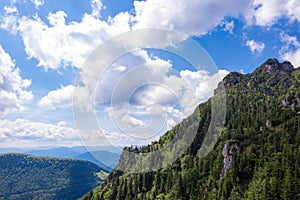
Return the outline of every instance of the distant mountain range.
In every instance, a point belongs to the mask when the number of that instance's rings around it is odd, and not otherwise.
[[[106,176],[106,172],[98,166],[90,162],[73,159],[61,159],[45,157],[37,157],[24,154],[2,154],[0,157],[0,199],[27,200],[25,199],[36,200],[63,199],[74,200],[80,197],[87,192],[101,183]]]
[[[88,151],[83,147],[77,147],[73,148],[63,147],[57,147],[59,148],[55,148],[40,150],[34,150],[26,151],[25,153],[32,155],[39,156],[47,156],[61,158],[74,158],[80,155],[81,154],[85,153]]]
[[[74,157],[81,160],[85,160],[96,164],[107,171],[111,171],[118,163],[120,156],[120,154],[114,153],[107,151],[96,151],[92,152],[87,152]]]
[[[83,160],[91,162],[99,166],[103,169],[107,171],[111,171],[115,166],[118,162],[120,155],[122,151],[121,148],[111,146],[95,147],[95,152],[88,152],[86,147],[80,146],[75,147],[48,147],[26,148],[0,148],[0,154],[9,153],[22,153],[29,154],[35,156],[39,156],[59,158],[74,158]]]

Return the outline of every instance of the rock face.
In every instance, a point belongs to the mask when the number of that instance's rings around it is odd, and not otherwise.
[[[290,62],[286,61],[281,64],[283,70],[288,71],[293,71],[294,69],[294,67]]]
[[[219,83],[217,88],[214,90],[214,94],[218,94],[219,92],[223,91],[224,86],[226,88],[230,88],[236,85],[242,81],[245,77],[243,74],[236,72],[232,72],[226,76],[223,80],[223,81]]]
[[[223,180],[229,172],[230,172],[233,160],[233,153],[234,151],[239,155],[241,151],[241,148],[239,144],[237,143],[226,143],[223,148],[222,152],[223,158],[224,156],[223,162],[223,166],[222,171],[220,175],[220,180]]]
[[[269,120],[267,120],[266,123],[266,127],[269,128],[271,127],[271,124]]]
[[[231,87],[239,83],[241,74],[236,72],[232,72],[234,73],[230,73],[229,75],[224,78],[223,82],[225,87]]]
[[[298,109],[300,108],[300,97],[296,97],[295,94],[290,94],[292,95],[287,96],[283,99],[281,103],[282,105],[282,109],[284,110],[293,109],[291,110]]]
[[[262,66],[268,70],[266,71],[270,74],[274,74],[279,71],[283,71],[290,72],[294,70],[294,67],[290,62],[286,61],[282,63],[281,63],[276,59],[268,59]]]
[[[270,74],[274,74],[276,71],[277,69],[278,71],[278,64],[276,61],[275,63],[271,65],[272,64],[266,64],[265,67],[267,68],[267,72]]]
[[[227,142],[224,146],[222,153],[223,157],[224,157],[223,164],[224,164],[222,170],[221,174],[220,175],[220,179],[223,180],[226,176],[229,171],[230,171],[231,167],[232,159],[233,159],[231,155],[229,155],[229,153],[230,147],[228,143]]]

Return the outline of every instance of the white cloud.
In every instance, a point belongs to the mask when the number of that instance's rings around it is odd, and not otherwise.
[[[35,6],[37,10],[40,6],[44,5],[45,1],[44,3],[44,0],[30,0]]]
[[[9,15],[1,16],[0,19],[0,26],[1,28],[6,30],[9,31],[14,34],[17,33],[17,28],[18,30],[17,23],[18,20],[16,16],[10,13],[7,14]]]
[[[67,126],[67,122],[65,121],[60,121],[56,124],[61,127],[66,127]]]
[[[145,123],[142,121],[136,118],[130,116],[130,115],[127,114],[123,116],[121,120],[128,125],[132,127],[137,127],[135,126],[141,127],[145,126]]]
[[[288,35],[289,34],[282,33],[280,36],[282,42],[284,42],[288,45],[292,45],[296,47],[299,47],[300,46],[300,42],[299,44],[297,37]]]
[[[297,38],[298,37],[292,36],[290,36],[286,34],[281,34],[281,41],[286,44],[281,48],[280,53],[280,57],[285,60],[289,61],[296,67],[300,67],[300,43]]]
[[[68,145],[69,142],[71,146],[76,139],[78,142],[78,137],[76,131],[71,128],[63,126],[30,121],[23,119],[17,119],[13,121],[9,120],[0,120],[0,137],[1,147],[4,143],[7,147],[10,144],[18,144],[19,147],[23,143],[30,142],[32,145],[36,143],[40,146],[44,144],[50,144],[55,145],[64,144]]]
[[[252,53],[260,53],[264,50],[265,46],[265,44],[261,42],[257,42],[253,40],[247,40],[246,45],[247,46],[249,47]]]
[[[206,71],[205,70],[201,70],[194,72],[187,70],[185,70],[180,72],[181,77],[185,78],[188,81],[192,88],[195,92],[195,96],[198,104],[202,102],[205,102],[208,98],[212,97],[214,93],[214,89],[216,89],[221,80],[229,73],[227,70],[219,70],[215,73],[214,74],[210,74]]]
[[[112,145],[118,147],[123,146],[127,146],[133,144],[133,143],[138,144],[139,144],[140,141],[134,140],[127,135],[123,133],[117,132],[110,132],[106,130],[104,130],[100,129],[102,130],[89,131],[81,132],[80,137],[82,141],[83,144],[89,147],[94,146],[103,146]]]
[[[10,22],[11,15],[5,17],[2,22],[2,27],[3,27],[12,31],[17,29],[23,39],[25,50],[29,58],[36,58],[39,62],[38,66],[42,66],[46,69],[58,69],[58,68],[70,65],[75,67],[80,68],[87,57],[97,46],[110,37],[125,31],[129,31],[130,27],[128,23],[130,16],[128,13],[120,13],[116,16],[107,22],[101,20],[94,16],[96,14],[85,14],[80,22],[71,22],[66,24],[65,19],[68,15],[63,11],[58,11],[55,13],[49,13],[48,18],[49,25],[42,21],[40,17],[36,16],[33,18],[23,17],[17,20]]]
[[[4,11],[8,14],[14,13],[18,13],[18,11],[16,7],[14,6],[4,6]]]
[[[290,0],[285,3],[281,3],[285,0],[277,0],[271,1],[263,0],[247,1],[231,0],[227,1],[225,5],[222,0],[199,0],[190,2],[179,0],[164,0],[158,1],[154,0],[138,1],[134,1],[134,15],[127,12],[122,12],[112,18],[110,16],[107,21],[102,20],[100,13],[104,7],[101,0],[91,0],[90,3],[93,11],[89,14],[84,14],[80,22],[66,22],[67,13],[63,11],[58,11],[55,13],[49,13],[48,18],[49,25],[38,16],[30,17],[25,16],[21,17],[9,13],[1,19],[1,27],[13,32],[17,32],[22,36],[26,52],[29,58],[34,58],[38,60],[39,65],[47,69],[57,69],[68,65],[80,68],[83,63],[91,52],[105,40],[120,33],[133,29],[153,27],[157,27],[171,29],[191,35],[200,36],[208,32],[213,30],[216,26],[221,25],[225,31],[233,32],[234,26],[234,21],[223,21],[228,17],[238,18],[244,15],[248,24],[255,24],[263,26],[273,24],[280,18],[285,16],[292,20],[300,20],[300,3],[295,0]],[[252,45],[251,51],[260,52],[263,48],[262,43],[255,44],[250,40],[248,46]],[[42,5],[42,0],[31,0],[38,5]],[[165,41],[160,38],[151,38],[151,41]],[[15,12],[15,9],[7,9],[7,12]]]
[[[123,126],[136,127],[144,127],[148,125],[149,119],[147,116],[148,122],[145,122],[140,119],[151,113],[156,105],[169,105],[174,103],[174,97],[167,92],[164,87],[159,87],[160,83],[162,85],[171,84],[171,80],[176,79],[180,80],[180,78],[171,77],[169,78],[165,75],[171,70],[172,64],[167,60],[163,60],[154,56],[149,56],[145,50],[136,50],[138,51],[126,55],[130,61],[138,60],[142,61],[143,65],[138,64],[138,67],[134,66],[126,66],[113,63],[111,68],[109,68],[101,78],[99,82],[95,97],[97,105],[106,107],[106,111],[114,121],[119,121]],[[127,108],[129,101],[132,101],[132,108],[129,113]],[[172,84],[178,89],[182,84],[176,84]],[[153,83],[157,83],[159,85],[150,85]],[[125,70],[114,70],[121,68]],[[168,78],[170,83],[166,83]]]
[[[300,21],[300,2],[297,0],[271,0],[273,1],[267,0],[254,0],[253,3],[252,7],[245,13],[245,17],[249,25],[256,24],[256,25],[265,26],[270,26],[276,23],[279,19],[283,18],[287,18],[288,20],[293,21],[295,20]]]
[[[26,79],[22,79],[20,75],[20,70],[16,67],[9,54],[5,52],[5,51],[1,45],[0,46],[0,102],[0,113],[3,115],[16,111],[24,110],[26,103],[29,103],[33,98],[32,92],[26,90],[31,84],[31,80]]]
[[[68,127],[65,121],[58,122],[58,125],[47,123],[30,121],[25,119],[8,120],[6,119],[4,120],[0,120],[0,143],[1,147],[20,147],[18,148],[27,147],[56,146],[81,146],[85,144],[92,144],[96,146],[117,145],[117,146],[124,145],[128,145],[132,144],[132,141],[127,135],[115,132],[109,132],[105,130],[101,130],[101,135],[98,130],[93,132],[86,133],[82,133],[80,138],[78,130]],[[88,143],[82,143],[82,139],[86,142],[88,141]],[[93,141],[89,141],[90,138]]]
[[[134,19],[136,23],[135,27],[141,28],[150,27],[160,27],[169,29],[173,29],[184,33],[190,35],[194,35],[199,36],[204,34],[210,31],[215,27],[221,23],[225,16],[239,17],[237,16],[244,12],[249,6],[250,1],[248,0],[245,1],[233,0],[226,1],[226,2],[219,0],[201,0],[193,1],[171,0],[162,0],[158,1],[154,0],[148,0],[146,1],[134,1],[136,15]]]
[[[170,130],[172,128],[180,122],[181,122],[183,118],[182,113],[180,109],[177,109],[171,106],[164,106],[163,109],[166,120],[167,118],[166,123],[165,125],[166,129],[166,130]]]
[[[50,91],[46,96],[41,98],[38,103],[38,106],[41,107],[49,108],[53,109],[60,108],[64,108],[72,106],[73,96],[74,90],[74,86],[70,85],[63,87],[62,85],[60,89]]]
[[[137,104],[141,105],[145,105],[149,106],[154,104],[158,104],[164,106],[173,105],[179,100],[176,98],[176,94],[173,93],[172,88],[166,87],[163,85],[157,84],[159,85],[148,85],[144,86],[138,90],[133,94],[131,99]]]
[[[292,51],[288,52],[283,55],[282,54],[282,59],[289,61],[293,64],[295,68],[299,68],[300,66],[300,49],[299,47],[296,51]]]
[[[61,27],[65,25],[65,19],[67,16],[67,14],[63,11],[58,11],[55,13],[49,13],[48,18],[47,16],[50,25],[54,27],[57,26],[57,27]]]
[[[239,18],[240,16],[244,16],[249,25],[255,24],[262,26],[269,26],[275,23],[283,17],[293,20],[300,20],[300,2],[296,0],[275,0],[271,1],[265,0],[244,1],[234,0],[230,0],[225,3],[220,0],[199,0],[195,1],[169,0],[155,1],[157,0],[134,1],[134,7],[132,15],[127,12],[120,13],[113,18],[109,17],[107,21],[101,20],[101,10],[105,8],[100,0],[90,0],[90,5],[93,11],[89,14],[84,14],[80,22],[71,22],[66,24],[65,19],[68,15],[63,11],[58,11],[55,13],[49,13],[48,19],[49,25],[38,16],[29,17],[27,16],[12,15],[19,12],[13,4],[5,7],[6,15],[2,17],[1,23],[1,27],[15,33],[17,32],[22,36],[26,52],[29,58],[36,58],[41,66],[52,69],[57,69],[61,67],[70,65],[79,68],[92,50],[108,38],[123,32],[129,31],[132,24],[132,29],[152,27],[157,27],[171,29],[191,35],[200,36],[212,30],[219,25],[224,26],[224,30],[232,33],[234,26],[234,21],[230,21],[224,22],[224,18],[229,17]],[[43,5],[44,0],[30,0],[37,6]],[[262,48],[261,43],[257,43],[260,45],[252,49],[256,52],[260,52]],[[155,37],[152,41],[163,41]],[[248,44],[251,45],[251,39]]]
[[[102,1],[100,0],[91,0],[92,11],[92,15],[97,18],[100,17],[100,12],[103,7]]]
[[[126,71],[127,67],[125,66],[112,66],[112,70],[118,72],[122,72]]]
[[[92,50],[111,36],[130,30],[130,24],[133,23],[133,28],[156,27],[168,28],[183,32],[190,35],[201,35],[207,33],[224,21],[224,16],[231,16],[236,17],[248,7],[249,1],[230,0],[225,3],[219,0],[207,0],[190,2],[178,0],[160,0],[134,1],[135,17],[126,12],[120,13],[107,21],[101,20],[100,12],[103,6],[100,0],[91,0],[92,14],[85,14],[79,22],[72,22],[66,23],[67,13],[60,11],[49,13],[47,18],[48,22],[44,21],[37,15],[32,17],[24,16],[19,18],[18,15],[8,15],[4,17],[1,23],[2,28],[19,33],[23,40],[28,57],[37,59],[39,64],[46,69],[57,69],[69,65],[80,68]],[[167,120],[166,125],[168,129],[192,112],[198,103],[206,100],[213,94],[213,90],[227,72],[219,71],[215,76],[203,71],[194,72],[186,70],[176,76],[167,74],[172,67],[172,62],[148,55],[146,51],[141,50],[132,56],[141,57],[145,63],[144,69],[132,72],[130,82],[123,82],[115,92],[115,99],[121,104],[127,101],[128,91],[133,91],[134,87],[148,81],[160,83],[166,87],[153,86],[144,88],[136,96],[136,103],[132,115],[119,115],[120,119],[133,126],[145,126],[146,122],[140,119],[138,114],[143,112],[148,113],[162,113]],[[103,78],[103,84],[96,97],[97,103],[107,106],[114,89],[114,84],[121,79],[123,75],[133,69],[126,65],[115,65]],[[50,92],[38,102],[39,107],[54,108],[65,108],[72,105],[72,95],[74,87],[70,85]],[[226,31],[232,32],[234,25],[233,21],[223,24]],[[166,40],[151,37],[151,41],[160,42]],[[175,107],[177,99],[182,106],[182,110]],[[65,127],[65,122],[59,122],[56,127]],[[41,6],[43,1],[35,0],[36,6]],[[142,107],[142,111],[136,108]],[[8,14],[13,13],[8,10]]]
[[[230,21],[225,21],[220,24],[223,26],[223,30],[226,31],[227,31],[231,34],[233,34],[233,32],[235,25],[233,19],[232,21],[228,22]]]
[[[32,17],[15,15],[7,13],[1,20],[1,27],[15,33],[18,32],[22,37],[28,57],[37,59],[39,63],[38,66],[42,66],[46,69],[56,69],[70,65],[79,68],[91,52],[105,40],[113,36],[130,30],[131,24],[133,29],[142,28],[157,27],[171,29],[185,33],[189,35],[202,35],[212,30],[222,22],[225,16],[230,16],[237,17],[249,7],[250,0],[243,1],[235,0],[230,0],[225,4],[220,0],[209,0],[195,1],[191,2],[178,0],[166,0],[158,1],[154,0],[140,1],[134,1],[134,8],[135,14],[131,15],[127,12],[122,12],[111,18],[110,16],[107,21],[101,20],[100,12],[104,7],[101,0],[90,0],[92,11],[90,14],[84,14],[80,22],[70,22],[66,24],[65,18],[68,16],[64,11],[58,11],[55,13],[49,13],[48,18],[49,25],[45,22],[37,15]],[[31,0],[38,7],[43,4],[43,0]],[[151,38],[151,42],[164,41],[164,38]],[[225,29],[231,31],[233,27],[231,22],[226,25]]]
[[[131,132],[139,133],[143,132],[145,127],[151,125],[151,123],[157,124],[156,130],[163,127],[166,130],[171,128],[194,111],[195,107],[200,103],[205,101],[214,94],[214,90],[218,84],[229,72],[225,70],[220,70],[213,74],[203,70],[197,71],[184,70],[175,75],[168,74],[172,71],[173,64],[169,61],[153,56],[148,55],[147,51],[143,50],[139,50],[128,55],[133,61],[135,56],[142,58],[145,64],[140,67],[134,67],[126,66],[126,71],[121,72],[109,69],[101,78],[99,82],[95,97],[97,106],[106,107],[106,111],[112,120],[109,124],[114,124],[118,122],[124,127],[128,126]],[[135,131],[130,128],[135,126],[139,131]],[[164,121],[164,123],[160,123],[159,119]],[[113,63],[113,69],[117,66]],[[148,128],[150,130],[154,127]]]
[[[132,66],[127,66],[124,68],[124,64],[118,67],[113,64],[112,68],[107,70],[101,78],[99,82],[96,98],[98,104],[105,104],[109,102],[113,96],[114,98],[114,102],[120,102],[122,103],[127,100],[128,96],[137,89],[136,86],[140,87],[149,82],[161,82],[166,73],[171,69],[172,65],[169,61],[163,60],[157,57],[153,57],[149,56],[145,50],[138,50],[132,54],[126,54],[132,60],[142,59],[144,65],[140,67]],[[116,71],[115,68],[120,68],[127,70],[120,71]]]

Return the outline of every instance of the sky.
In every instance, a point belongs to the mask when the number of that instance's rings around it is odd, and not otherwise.
[[[192,113],[194,108],[211,97],[219,82],[230,72],[249,73],[269,58],[276,58],[280,61],[288,60],[296,67],[300,66],[300,2],[296,0],[229,0],[225,2],[220,0],[192,0],[188,1],[178,0],[148,0],[142,1],[130,0],[1,0],[0,5],[0,147],[67,146],[94,145],[110,145],[123,146],[133,144],[146,144],[154,140]],[[87,63],[97,48],[105,52],[103,45],[112,38],[117,38],[121,34],[152,28],[171,31],[185,36],[185,38],[169,38],[162,33],[146,39],[150,46],[157,44],[161,48],[137,48],[111,61],[101,74],[95,63],[87,68]],[[203,56],[213,61],[214,70],[204,64],[195,67],[184,58],[166,51],[164,47],[180,48],[174,43],[183,44],[186,38],[197,42],[203,49]],[[76,119],[76,101],[84,109],[91,111],[95,114],[100,132],[83,133],[78,129],[84,121],[89,126],[89,118],[82,114],[80,125]],[[128,37],[130,41],[143,41],[144,39]],[[85,102],[84,96],[92,98],[93,102]],[[117,47],[110,45],[112,49]]]

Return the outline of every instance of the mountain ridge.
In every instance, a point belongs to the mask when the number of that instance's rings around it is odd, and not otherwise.
[[[205,157],[201,159],[196,155],[207,132],[211,117],[211,101],[214,97],[206,102],[201,104],[197,108],[201,112],[195,112],[181,123],[188,130],[192,130],[193,123],[192,119],[200,117],[196,137],[186,152],[172,164],[168,166],[153,172],[133,174],[120,171],[115,168],[110,174],[107,180],[89,196],[87,195],[82,199],[188,199],[300,199],[300,193],[300,172],[299,168],[300,164],[300,117],[299,113],[300,107],[300,97],[299,84],[300,70],[293,67],[290,62],[279,63],[277,59],[269,59],[250,74],[244,74],[233,72],[226,76],[223,80],[226,92],[226,101],[227,106],[225,123],[218,141],[213,150]],[[171,140],[179,129],[177,125],[158,140],[150,145],[140,148],[125,148],[124,151],[137,152],[152,152],[161,148]],[[126,154],[122,154],[119,164],[125,164],[130,162]],[[222,82],[215,91],[215,96],[221,92]],[[164,158],[158,157],[153,157],[154,162],[162,162]]]

